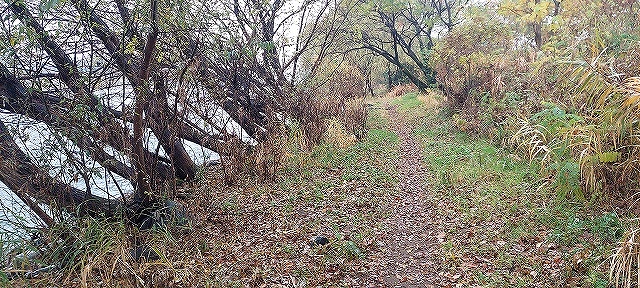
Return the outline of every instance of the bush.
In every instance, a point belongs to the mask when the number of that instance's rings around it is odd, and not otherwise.
[[[631,124],[639,121],[637,96],[640,91],[640,67],[640,35],[624,26],[611,27],[611,23],[600,23],[587,38],[576,38],[571,28],[554,28],[546,44],[538,51],[512,39],[518,39],[517,25],[504,21],[488,12],[474,11],[471,19],[460,24],[437,44],[431,58],[431,64],[436,72],[438,84],[446,96],[456,125],[465,132],[480,133],[493,137],[507,137],[500,142],[510,144],[528,156],[531,161],[540,163],[559,195],[595,200],[603,196],[625,197],[632,196],[629,192],[638,190],[639,160],[638,126]],[[563,12],[565,17],[583,17],[572,11]],[[562,19],[554,17],[552,25]],[[575,47],[589,47],[589,49],[579,49]]]
[[[367,112],[364,100],[366,92],[366,83],[364,77],[349,66],[341,66],[332,74],[322,81],[317,79],[315,84],[311,84],[297,93],[289,109],[293,118],[299,123],[306,142],[305,147],[310,148],[321,142],[328,128],[328,121],[332,119],[341,123],[346,132],[359,139],[366,135],[366,126]]]
[[[523,67],[518,62],[512,55],[512,35],[511,28],[487,15],[476,14],[473,19],[463,23],[458,26],[436,45],[431,60],[431,64],[436,73],[436,80],[447,98],[451,109],[463,109],[466,103],[468,108],[476,103],[467,103],[469,96],[478,95],[482,92],[488,92],[491,96],[503,95],[506,89],[513,89],[513,82],[519,77],[515,77]]]

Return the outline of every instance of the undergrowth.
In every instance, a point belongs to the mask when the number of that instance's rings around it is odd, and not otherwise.
[[[433,202],[441,218],[441,228],[446,232],[441,239],[442,268],[453,278],[464,286],[517,287],[552,287],[571,285],[602,287],[607,285],[606,260],[615,244],[623,234],[623,225],[617,214],[582,202],[568,201],[544,176],[537,162],[524,159],[505,148],[495,146],[495,142],[477,135],[462,132],[453,118],[448,117],[441,108],[425,109],[423,105],[416,104],[417,98],[411,95],[393,101],[405,115],[418,124],[413,132],[423,142],[425,161],[431,173],[430,182],[433,194]]]
[[[243,177],[233,186],[226,185],[219,169],[202,174],[202,182],[190,188],[195,196],[183,201],[192,218],[188,229],[157,229],[144,233],[119,224],[110,224],[88,219],[77,222],[73,228],[46,236],[54,240],[73,232],[75,241],[50,241],[53,254],[42,264],[59,263],[61,268],[42,278],[9,280],[6,274],[0,274],[0,284],[6,286],[92,286],[119,287],[124,286],[177,287],[312,286],[360,286],[368,276],[369,263],[381,251],[375,240],[385,230],[381,220],[389,217],[397,195],[398,136],[389,130],[391,120],[381,105],[394,104],[414,129],[414,135],[422,144],[425,164],[430,172],[428,192],[436,217],[430,220],[438,232],[437,270],[452,283],[464,286],[514,287],[607,286],[607,258],[627,227],[626,216],[579,201],[568,201],[557,193],[557,187],[545,179],[540,166],[478,135],[460,131],[456,122],[438,104],[443,100],[433,92],[426,94],[410,93],[402,97],[377,99],[369,109],[366,135],[359,141],[352,141],[352,135],[337,123],[331,123],[320,144],[309,151],[300,129],[292,127],[282,147],[282,167],[272,181],[262,182],[255,177]],[[129,251],[142,243],[158,255],[156,260],[134,261]],[[330,241],[327,246],[310,245],[310,239],[318,235],[326,236]]]
[[[191,216],[190,226],[185,229],[179,227],[142,231],[120,224],[88,219],[66,224],[58,232],[46,235],[51,247],[43,264],[56,264],[56,269],[32,279],[20,278],[9,280],[5,274],[0,274],[0,287],[95,287],[217,287],[304,286],[331,285],[356,287],[368,276],[363,270],[369,256],[377,252],[376,236],[382,229],[380,221],[389,215],[389,200],[396,194],[397,175],[396,170],[398,136],[388,130],[388,121],[379,106],[373,106],[368,116],[366,134],[358,141],[345,141],[353,136],[336,123],[324,136],[321,144],[309,150],[300,130],[293,126],[281,148],[283,159],[282,167],[271,182],[247,175],[239,175],[236,185],[229,186],[225,183],[222,168],[201,174],[201,183],[195,186],[182,188],[192,190],[194,196],[182,201]],[[132,251],[141,246],[157,255],[156,259],[133,260]],[[321,234],[329,239],[328,246],[310,245],[310,238]],[[64,242],[62,236],[72,234],[72,241]]]

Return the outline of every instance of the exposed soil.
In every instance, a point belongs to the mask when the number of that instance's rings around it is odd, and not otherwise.
[[[389,287],[436,287],[441,283],[436,270],[436,264],[439,245],[437,227],[434,223],[435,214],[428,199],[429,195],[427,187],[427,171],[421,154],[422,148],[420,144],[414,137],[412,128],[393,106],[387,108],[391,126],[400,139],[400,158],[398,164],[399,181],[398,188],[400,192],[393,206],[391,217],[385,220],[385,236],[379,243],[382,253],[378,275],[370,275],[377,278],[377,285]]]

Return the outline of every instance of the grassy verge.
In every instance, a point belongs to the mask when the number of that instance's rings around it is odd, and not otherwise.
[[[486,140],[471,136],[456,129],[451,119],[443,116],[440,109],[430,104],[419,104],[416,95],[406,95],[395,102],[402,114],[417,124],[414,133],[423,143],[425,161],[431,172],[430,183],[434,206],[440,216],[440,224],[444,234],[440,235],[442,260],[440,264],[445,277],[464,286],[509,287],[542,287],[575,286],[606,287],[607,281],[605,267],[599,265],[605,260],[622,233],[621,225],[617,215],[596,207],[587,207],[569,200],[558,198],[539,176],[537,167]]]

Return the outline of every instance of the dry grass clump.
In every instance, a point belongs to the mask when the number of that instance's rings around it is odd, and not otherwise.
[[[418,94],[417,99],[419,100],[423,103],[422,106],[426,109],[432,109],[436,108],[441,107],[443,98],[444,98],[441,91],[431,89],[427,90],[422,93]]]
[[[326,130],[324,134],[324,142],[340,148],[345,148],[349,146],[353,145],[357,142],[357,138],[353,134],[349,134],[342,123],[335,119],[330,119],[326,121]]]
[[[139,231],[135,228],[104,220],[81,219],[73,223],[66,223],[53,228],[40,240],[46,241],[42,246],[36,247],[26,243],[24,249],[42,252],[41,256],[23,265],[24,270],[4,271],[15,277],[5,284],[0,277],[0,286],[5,287],[185,287],[180,284],[181,274],[173,268],[174,263],[169,262],[168,242],[175,241],[170,234],[178,232],[180,228],[171,228],[172,232],[164,231]],[[157,255],[158,259],[134,259],[133,250],[141,247],[150,253]]]
[[[340,122],[348,133],[360,139],[366,134],[366,128],[367,112],[365,100],[365,83],[364,78],[356,73],[352,73],[347,69],[336,72],[329,81],[319,84],[319,86],[299,91],[293,97],[293,101],[289,110],[292,117],[300,124],[300,128],[306,140],[305,146],[308,150],[319,144],[322,140],[325,133],[328,128],[327,120],[332,119]]]
[[[640,229],[634,229],[634,230],[626,232],[618,247],[610,258],[610,267],[609,280],[617,287],[623,287],[628,288],[640,286],[640,239],[638,239]]]
[[[284,141],[286,141],[286,136],[284,127],[279,124],[275,124],[267,129],[272,132],[267,134],[266,138],[255,145],[251,145],[244,143],[236,137],[227,139],[220,154],[223,177],[228,185],[236,183],[240,177],[248,176],[256,176],[262,180],[273,180],[282,163]]]
[[[242,144],[240,139],[234,137],[227,140],[220,154],[220,163],[222,167],[223,174],[223,178],[227,184],[231,185],[237,181],[239,176],[242,172],[246,170],[245,166],[248,162],[248,150],[246,146]]]
[[[365,136],[367,131],[366,124],[367,119],[368,115],[367,106],[364,97],[351,99],[345,103],[345,109],[343,110],[341,122],[345,125],[345,129],[350,133],[355,136],[359,139],[361,139]]]
[[[281,167],[283,162],[283,150],[286,140],[286,135],[283,128],[280,128],[278,133],[271,134],[263,141],[254,146],[252,152],[252,157],[251,167],[254,175],[258,176],[260,180],[265,181],[270,180],[274,180],[278,171]]]

